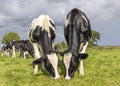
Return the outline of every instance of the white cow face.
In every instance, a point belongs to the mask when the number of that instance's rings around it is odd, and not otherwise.
[[[45,66],[47,70],[53,79],[57,79],[60,78],[57,68],[58,66],[58,58],[56,54],[54,53],[52,53],[48,55],[45,55],[39,59],[36,60],[32,63],[35,65],[36,65],[42,62],[43,60],[45,65]]]
[[[70,79],[74,76],[75,72],[77,69],[79,65],[79,58],[83,59],[89,56],[87,55],[89,54],[84,54],[72,55],[72,53],[66,53],[65,55],[64,53],[63,63],[65,67],[66,72],[65,70],[66,74],[65,72],[65,79]]]

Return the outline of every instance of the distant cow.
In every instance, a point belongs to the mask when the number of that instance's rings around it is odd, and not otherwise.
[[[89,20],[84,13],[76,8],[72,10],[70,11],[72,12],[69,12],[65,19],[64,31],[64,35],[67,42],[68,48],[68,50],[64,51],[64,56],[63,61],[65,68],[66,72],[65,77],[65,79],[69,79],[73,77],[75,72],[77,69],[79,65],[79,58],[80,60],[80,67],[79,71],[81,75],[84,75],[83,58],[84,59],[88,57],[88,54],[85,53],[88,43],[88,42],[91,37],[91,28]]]
[[[15,51],[18,50],[20,50],[20,54],[19,57],[23,56],[23,54],[25,59],[25,55],[26,51],[33,57],[33,47],[31,43],[30,44],[29,40],[21,40],[19,41],[14,41],[6,42],[4,47],[4,51],[9,50],[13,51],[12,52],[12,57],[16,57]]]
[[[12,51],[10,47],[7,47],[6,43],[5,43],[1,45],[0,50],[2,53],[2,57],[4,55],[8,56],[12,56]]]
[[[37,59],[33,62],[34,66],[34,74],[37,74],[38,72],[38,64],[42,62],[44,62],[44,65],[47,70],[50,74],[53,79],[58,79],[60,77],[58,73],[57,66],[58,68],[58,58],[55,52],[54,53],[53,44],[56,34],[55,36],[55,30],[56,28],[53,21],[49,16],[45,15],[40,15],[39,17],[33,20],[30,28],[29,36],[30,40],[33,44],[34,49],[35,53],[35,59]],[[41,58],[40,53],[41,51],[43,55]]]
[[[33,52],[34,54],[33,49],[33,47],[31,43],[30,44],[29,40],[21,40],[19,41],[12,41],[12,46],[13,52],[13,56],[16,57],[15,52],[16,49],[19,49],[20,50],[20,54],[19,57],[23,56],[23,54],[25,59],[25,53],[28,52],[33,58]]]

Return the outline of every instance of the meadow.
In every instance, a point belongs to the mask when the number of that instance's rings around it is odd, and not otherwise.
[[[87,52],[89,55],[89,57],[84,61],[85,71],[85,75],[83,76],[79,75],[77,70],[73,79],[69,80],[65,80],[64,77],[64,68],[62,64],[62,61],[60,61],[59,67],[58,69],[61,76],[61,78],[57,80],[51,79],[49,73],[40,69],[38,74],[36,75],[33,74],[33,67],[32,63],[34,59],[30,57],[25,59],[17,57],[18,58],[11,58],[6,56],[2,56],[1,52],[0,55],[0,86],[120,86],[120,48],[114,47],[96,47],[92,48],[88,48]],[[60,57],[59,55],[60,60],[62,59],[61,55]],[[41,69],[41,64],[40,67]]]

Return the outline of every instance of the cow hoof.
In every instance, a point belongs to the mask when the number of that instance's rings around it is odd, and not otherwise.
[[[38,71],[34,71],[33,74],[36,75],[38,74]]]
[[[66,80],[70,80],[72,78],[68,77],[65,77]]]
[[[80,75],[84,76],[84,74],[85,73],[81,72]]]

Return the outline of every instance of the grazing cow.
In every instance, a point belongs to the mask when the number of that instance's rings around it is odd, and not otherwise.
[[[38,72],[38,64],[42,62],[43,62],[45,67],[50,74],[53,79],[58,79],[60,77],[57,69],[58,65],[58,58],[53,48],[53,43],[56,35],[55,34],[55,30],[56,28],[53,21],[49,16],[45,15],[40,15],[39,17],[33,20],[30,28],[29,35],[30,40],[33,44],[34,49],[35,53],[35,59],[37,59],[33,62],[34,66],[34,74],[37,74]],[[40,59],[40,52],[42,52],[43,55]]]
[[[66,70],[65,79],[69,79],[73,77],[75,72],[77,69],[79,65],[79,58],[80,60],[80,66],[79,73],[82,75],[84,75],[83,58],[84,59],[88,57],[88,54],[85,53],[88,43],[88,42],[91,37],[91,28],[90,23],[88,19],[84,13],[76,8],[74,9],[72,9],[71,12],[69,12],[67,16],[66,16],[64,28],[64,35],[68,46],[68,50],[64,51],[63,63],[65,67]]]
[[[21,40],[19,41],[14,41],[6,42],[4,47],[4,51],[9,50],[13,51],[12,52],[12,57],[16,57],[15,50],[17,50],[15,49],[20,50],[20,54],[19,57],[23,56],[23,54],[25,59],[26,50],[33,58],[33,47],[31,43],[30,44],[29,40]]]
[[[12,56],[12,52],[11,48],[8,47],[6,43],[1,45],[1,49],[0,49],[2,52],[3,53],[2,56],[4,55],[8,56]]]
[[[13,57],[16,57],[15,52],[16,49],[19,49],[20,50],[20,54],[19,57],[23,56],[23,54],[25,59],[25,55],[27,51],[33,58],[33,47],[31,43],[30,44],[29,40],[21,40],[19,41],[12,41],[12,44],[11,44],[13,51]]]

